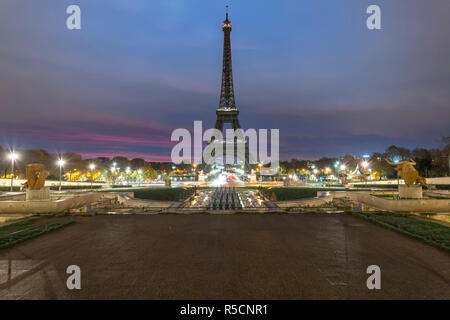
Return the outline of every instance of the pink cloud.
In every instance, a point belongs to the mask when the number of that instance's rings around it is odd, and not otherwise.
[[[10,130],[1,134],[12,136],[17,136],[36,141],[36,140],[57,145],[78,145],[101,146],[107,145],[113,147],[145,146],[168,147],[173,143],[170,140],[170,133],[166,136],[162,134],[157,134],[149,132],[124,132],[124,135],[102,133],[86,131],[82,129],[71,127],[58,128],[58,126],[36,128],[24,126]]]
[[[165,156],[161,155],[151,155],[146,153],[132,152],[122,152],[118,153],[112,152],[91,152],[93,153],[86,152],[82,152],[84,153],[80,153],[83,157],[84,158],[89,158],[106,157],[111,159],[116,156],[121,156],[126,157],[129,159],[137,158],[141,158],[147,161],[156,162],[171,162],[171,159],[169,155]]]

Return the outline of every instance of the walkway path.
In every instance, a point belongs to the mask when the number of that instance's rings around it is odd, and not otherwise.
[[[30,298],[121,299],[365,299],[450,299],[450,254],[394,232],[347,215],[306,214],[190,215],[162,215],[145,215],[77,217],[76,224],[24,242],[0,251],[0,299]],[[70,291],[66,289],[66,267],[73,264],[80,266],[82,271],[82,291]],[[382,274],[381,290],[371,291],[366,288],[366,268],[373,264],[380,265]]]

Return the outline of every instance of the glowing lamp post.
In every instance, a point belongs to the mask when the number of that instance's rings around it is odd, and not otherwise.
[[[116,169],[115,164],[114,162],[113,167],[110,168],[112,174],[113,182],[113,186],[115,183],[115,175]]]
[[[369,164],[367,160],[366,160],[362,162],[362,165],[365,170],[367,170],[367,169],[369,166]],[[365,184],[367,184],[367,179],[365,179]]]
[[[127,167],[125,171],[126,172],[127,184],[129,183],[130,178],[131,168],[129,167]]]
[[[59,191],[61,191],[62,185],[62,169],[65,163],[66,162],[62,159],[60,159],[59,161],[58,159],[59,171]]]
[[[345,164],[341,164],[340,167],[340,173],[341,173],[343,177],[342,181],[344,181],[344,176],[343,172],[346,170],[346,166]]]
[[[258,168],[257,168],[259,172],[260,178],[259,176],[260,183],[260,187],[261,185],[261,183],[263,178],[261,174],[261,168],[263,167],[263,163],[259,163],[258,166]]]
[[[14,171],[14,167],[15,161],[18,157],[18,156],[15,152],[11,152],[9,155],[9,157],[11,161],[11,168],[12,172],[11,177],[11,184],[10,191],[13,192],[13,187]]]
[[[312,181],[317,181],[317,176],[318,172],[319,172],[317,168],[313,168],[313,172],[312,170],[313,174],[312,177],[313,177]],[[311,180],[311,177],[310,178]]]
[[[91,179],[91,191],[93,188],[93,183],[94,179],[93,175],[93,171],[95,168],[95,164],[90,164],[89,169],[90,167]]]

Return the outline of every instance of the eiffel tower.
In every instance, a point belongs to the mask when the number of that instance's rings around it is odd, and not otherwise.
[[[216,119],[215,128],[223,134],[224,125],[227,123],[231,124],[233,130],[242,129],[238,118],[239,112],[236,106],[235,100],[233,80],[232,70],[231,47],[230,33],[232,29],[231,22],[228,17],[228,6],[226,6],[226,18],[222,25],[222,29],[224,33],[223,63],[222,72],[222,79],[220,99],[219,107],[216,111],[217,118]],[[253,156],[249,151],[249,146],[244,137],[235,137],[233,141],[223,140],[223,148],[221,154],[227,156],[227,145],[233,146],[235,156],[245,163],[246,170],[253,157]],[[238,155],[239,145],[243,145],[245,152],[242,159]],[[218,153],[216,156],[220,156]]]
[[[217,118],[216,119],[215,128],[223,132],[224,124],[227,123],[231,123],[233,129],[236,130],[241,128],[238,117],[239,112],[236,107],[233,82],[231,48],[231,43],[230,36],[232,28],[231,22],[228,17],[228,6],[226,6],[226,20],[223,22],[222,27],[224,34],[223,61],[221,90],[219,107],[216,111]]]

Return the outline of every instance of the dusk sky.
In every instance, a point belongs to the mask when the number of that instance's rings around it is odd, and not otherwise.
[[[225,5],[230,5],[230,19],[233,25],[231,36],[235,93],[242,128],[280,128],[280,158],[314,159],[322,156],[355,155],[380,151],[393,144],[406,147],[439,147],[440,138],[450,134],[450,0],[369,0],[324,0],[232,1],[210,0],[0,0],[0,145],[45,149],[51,152],[74,151],[86,157],[123,155],[132,158],[139,157],[153,161],[168,161],[171,149],[170,134],[176,128],[192,129],[194,120],[203,120],[204,129],[213,127],[220,96],[223,33],[220,27],[225,15]],[[371,31],[366,28],[366,8],[372,4],[380,5],[382,12],[382,30]],[[80,5],[82,13],[82,30],[66,29],[66,8],[72,4]]]

